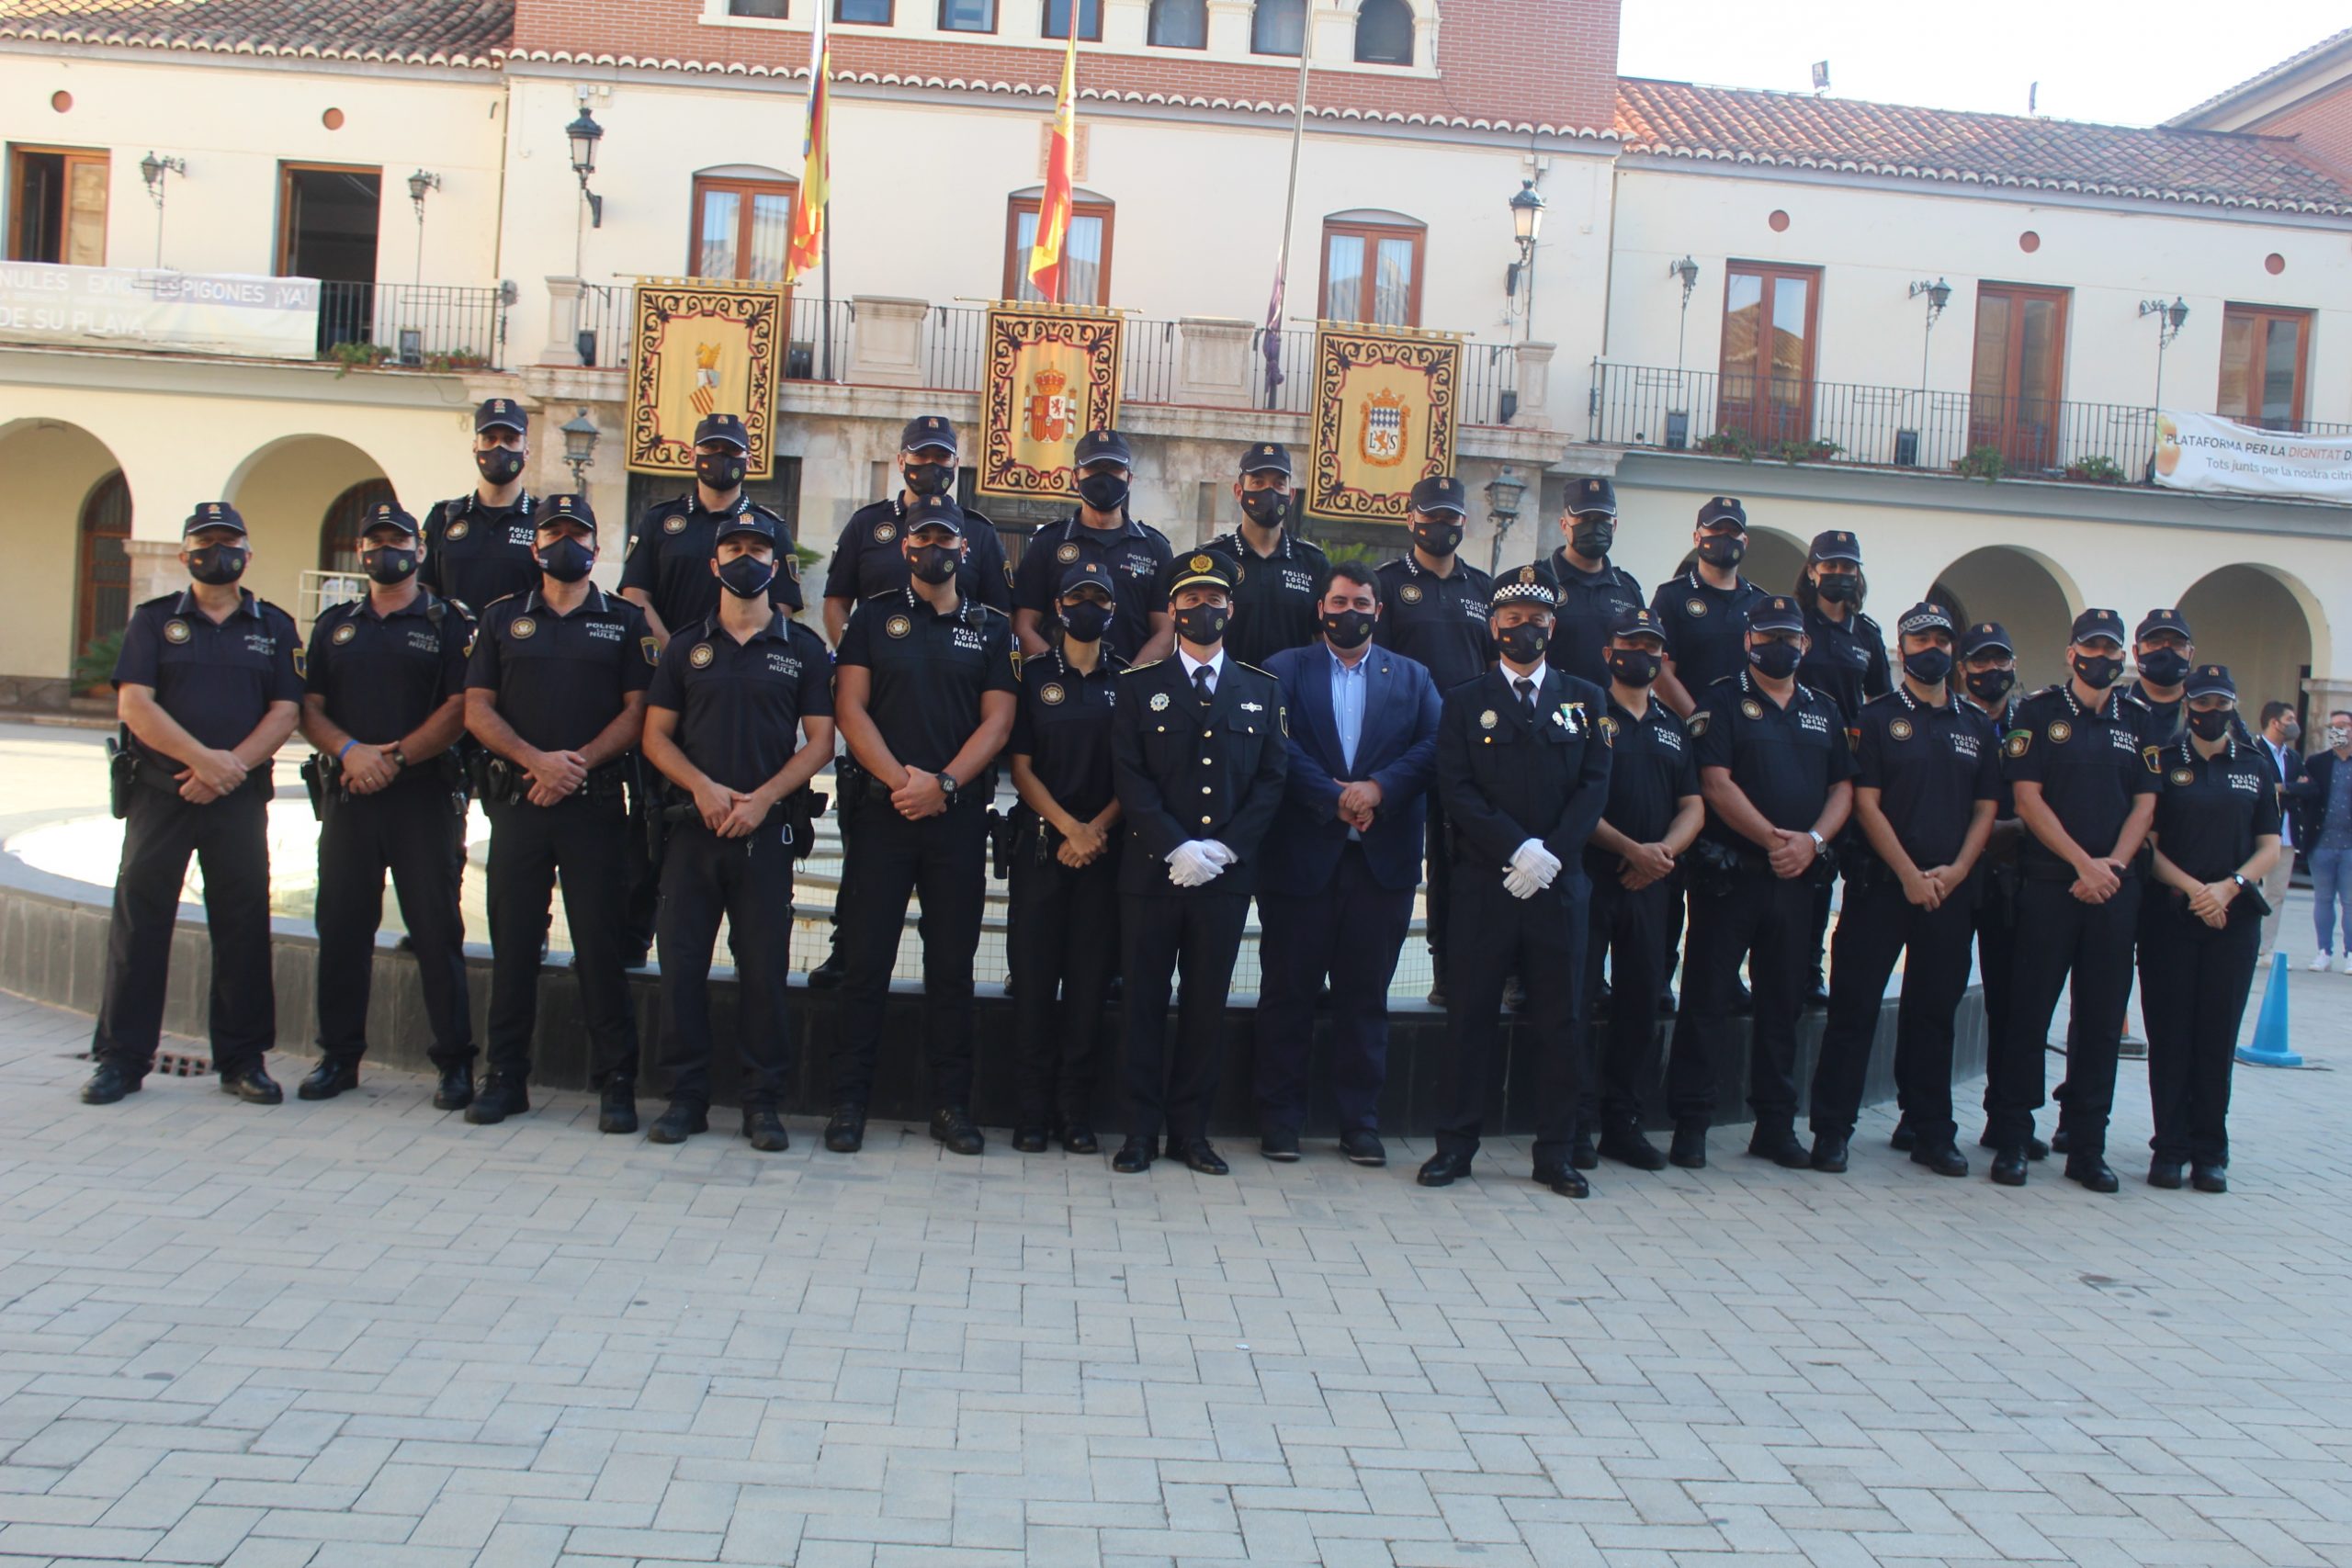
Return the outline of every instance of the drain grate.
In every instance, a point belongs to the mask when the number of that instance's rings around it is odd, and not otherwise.
[[[183,1077],[210,1077],[214,1070],[210,1058],[205,1055],[169,1051],[159,1051],[149,1073]],[[93,1051],[86,1049],[66,1054],[67,1059],[81,1062],[93,1062],[96,1059]]]

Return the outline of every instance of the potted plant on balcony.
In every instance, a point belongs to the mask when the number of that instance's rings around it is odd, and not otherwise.
[[[1792,438],[1775,443],[1769,453],[1770,457],[1785,463],[1826,462],[1835,458],[1842,450],[1840,444],[1818,438]]]
[[[1739,457],[1743,460],[1753,460],[1757,454],[1757,443],[1745,432],[1735,429],[1724,429],[1711,433],[1700,440],[1697,450],[1705,455]]]
[[[2005,476],[2008,470],[2001,447],[1988,443],[1972,446],[1965,455],[1952,461],[1951,468],[1955,473],[1967,478],[1982,479],[1989,483]]]
[[[2112,459],[2100,454],[2081,458],[2068,465],[2063,474],[2066,479],[2078,482],[2120,486],[2127,481],[2128,477],[2124,469]]]

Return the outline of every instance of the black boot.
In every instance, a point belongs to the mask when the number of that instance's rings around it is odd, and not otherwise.
[[[601,1094],[598,1131],[607,1134],[633,1134],[639,1125],[635,1099],[633,1082],[615,1080],[607,1083]]]
[[[2226,1166],[2220,1164],[2197,1164],[2192,1167],[2191,1184],[2197,1192],[2211,1194],[2221,1194],[2227,1192],[2227,1179]]]
[[[473,1101],[475,1091],[470,1065],[443,1067],[440,1071],[437,1086],[432,1102],[435,1109],[445,1111],[461,1111]]]
[[[312,1069],[298,1085],[298,1097],[304,1100],[329,1100],[358,1086],[357,1062],[322,1056]]]
[[[2110,1194],[2120,1191],[2120,1180],[2100,1154],[2089,1153],[2068,1156],[2064,1175],[2092,1192]]]
[[[2183,1162],[2158,1156],[2152,1161],[2145,1179],[2150,1186],[2167,1190],[2179,1190],[2184,1185],[2184,1167]]]
[[[485,1077],[481,1089],[464,1113],[467,1122],[473,1124],[494,1124],[529,1109],[526,1088],[522,1078],[493,1070]]]
[[[831,1152],[845,1154],[858,1152],[862,1147],[866,1123],[865,1106],[854,1102],[841,1102],[833,1108],[823,1134],[824,1146]]]
[[[251,1104],[271,1106],[282,1103],[283,1091],[261,1064],[257,1063],[248,1068],[223,1076],[220,1080],[221,1091]]]
[[[1811,1156],[1794,1134],[1792,1125],[1758,1122],[1752,1133],[1747,1153],[1751,1156],[1770,1159],[1783,1168],[1795,1169],[1807,1168],[1812,1163]]]
[[[707,1108],[697,1102],[673,1100],[648,1131],[648,1142],[664,1145],[683,1144],[691,1135],[707,1131],[708,1123]]]
[[[129,1094],[139,1092],[143,1086],[143,1075],[133,1072],[114,1062],[101,1061],[79,1093],[85,1104],[98,1105],[116,1103]]]
[[[755,1150],[771,1153],[783,1152],[789,1148],[788,1134],[778,1113],[773,1107],[744,1107],[741,1115],[742,1135]]]
[[[1459,1151],[1441,1149],[1425,1161],[1417,1175],[1418,1184],[1427,1187],[1444,1187],[1467,1177],[1472,1170],[1473,1156]]]
[[[1644,1171],[1658,1171],[1667,1168],[1667,1156],[1645,1137],[1637,1123],[1622,1122],[1604,1129],[1599,1144],[1599,1153],[1605,1157]]]
[[[1844,1174],[1849,1170],[1850,1139],[1847,1135],[1831,1133],[1816,1134],[1810,1157],[1810,1166],[1815,1171],[1830,1174]]]
[[[1669,1163],[1679,1168],[1693,1169],[1704,1168],[1707,1164],[1708,1125],[1702,1122],[1679,1122],[1673,1132],[1668,1156]]]
[[[2018,1145],[2007,1145],[1996,1147],[1990,1169],[1990,1179],[1994,1183],[2012,1187],[2024,1187],[2028,1179],[2028,1159],[2025,1146]]]
[[[937,1109],[931,1119],[930,1133],[931,1138],[954,1154],[969,1156],[981,1155],[985,1147],[985,1137],[972,1122],[966,1108],[959,1105]]]
[[[1951,1178],[1963,1178],[1969,1174],[1969,1162],[1953,1143],[1947,1141],[1930,1145],[1925,1143],[1914,1148],[1910,1155],[1911,1162],[1924,1167],[1939,1176]]]
[[[822,989],[838,987],[843,977],[843,964],[837,932],[835,942],[827,957],[808,973],[808,983],[810,988]]]

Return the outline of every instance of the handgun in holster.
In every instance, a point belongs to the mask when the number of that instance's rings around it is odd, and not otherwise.
[[[128,727],[124,725],[117,737],[107,739],[110,816],[119,820],[127,818],[130,798],[136,781],[137,761]]]
[[[1016,854],[1016,840],[1021,827],[1015,818],[1002,813],[993,804],[987,808],[987,829],[991,853],[991,874],[998,880],[1007,880]]]
[[[865,803],[872,784],[872,775],[849,753],[844,751],[834,761],[834,781],[839,798],[840,815],[844,820]]]

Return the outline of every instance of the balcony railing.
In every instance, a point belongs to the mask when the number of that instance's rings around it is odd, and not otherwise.
[[[325,281],[320,285],[317,344],[321,357],[406,367],[459,369],[503,367],[507,307],[501,288],[368,282]]]

